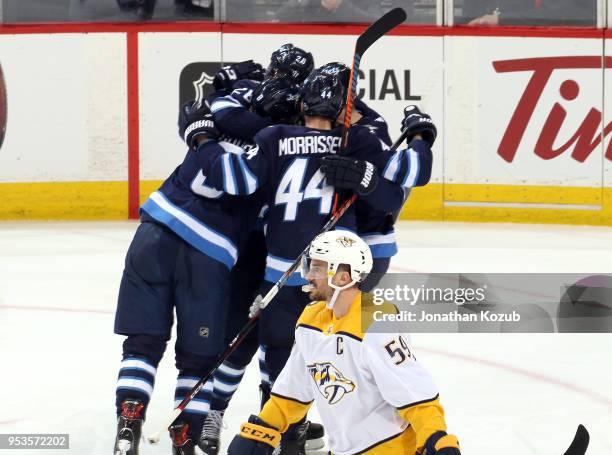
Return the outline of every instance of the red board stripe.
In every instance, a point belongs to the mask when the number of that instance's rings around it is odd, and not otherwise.
[[[138,32],[128,32],[126,37],[127,43],[127,92],[128,140],[128,217],[133,220],[138,218],[140,192],[139,191],[139,160],[139,93]]]
[[[323,24],[263,23],[224,23],[222,26],[222,33],[267,34],[311,34],[334,35],[360,35],[370,24]],[[430,36],[443,36],[445,28],[429,25],[406,25],[397,27],[388,33],[390,35],[407,35]]]
[[[445,27],[445,36],[472,36],[476,37],[483,36],[499,37],[560,38],[596,38],[601,39],[605,30],[601,29],[580,27],[528,27],[498,26],[482,27],[460,26]]]
[[[252,34],[312,34],[335,35],[359,35],[368,25],[347,24],[242,23],[180,22],[172,23],[77,23],[0,25],[0,34],[43,34],[66,33],[85,33],[174,32],[216,32]],[[390,35],[403,36],[489,36],[575,38],[601,38],[603,33],[609,36],[610,30],[576,27],[512,27],[508,26],[492,27],[470,27],[466,26],[440,27],[429,25],[403,25],[391,31]]]

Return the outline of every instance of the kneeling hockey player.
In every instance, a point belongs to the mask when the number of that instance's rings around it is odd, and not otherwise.
[[[332,231],[320,235],[310,244],[308,257],[303,266],[308,285],[303,288],[314,302],[303,311],[295,329],[295,343],[288,361],[273,386],[270,398],[258,416],[252,416],[231,443],[228,455],[271,455],[280,442],[282,433],[293,423],[302,419],[314,400],[329,435],[330,448],[334,455],[364,454],[407,455],[460,455],[457,437],[447,434],[443,408],[439,402],[437,389],[427,371],[416,360],[409,345],[409,335],[402,333],[374,333],[367,330],[373,310],[394,311],[393,305],[373,306],[371,295],[360,291],[359,285],[372,268],[372,257],[368,244],[349,231]]]

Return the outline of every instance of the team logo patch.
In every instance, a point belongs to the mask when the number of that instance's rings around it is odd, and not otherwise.
[[[308,370],[322,396],[332,405],[337,403],[348,393],[352,392],[356,387],[354,382],[348,379],[334,366],[330,362],[312,364],[307,366]]]
[[[338,238],[336,241],[341,245],[344,247],[350,247],[356,243],[356,241],[355,240],[345,236]]]

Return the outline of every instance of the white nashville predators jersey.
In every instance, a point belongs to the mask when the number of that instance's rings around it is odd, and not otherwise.
[[[362,295],[364,300],[364,317],[369,316],[365,306],[378,310],[382,308],[372,306],[365,294],[360,294],[353,303],[347,315],[338,320],[323,302],[316,302],[305,309],[296,327],[295,344],[288,362],[273,386],[272,395],[282,400],[289,400],[307,405],[314,400],[329,436],[330,447],[334,455],[351,455],[365,453],[413,454],[434,429],[445,430],[443,411],[438,402],[438,391],[429,374],[416,359],[411,349],[409,335],[397,333],[371,333],[362,331]],[[429,408],[436,408],[436,417],[440,422],[420,426],[429,433],[418,437],[420,422],[408,422],[404,410],[425,405]],[[413,420],[425,420],[428,411]],[[416,423],[414,430],[409,426]]]

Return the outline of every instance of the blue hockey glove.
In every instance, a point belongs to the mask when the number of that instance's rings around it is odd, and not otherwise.
[[[431,118],[428,114],[422,113],[415,104],[405,107],[404,114],[404,119],[402,120],[401,133],[408,132],[407,141],[410,142],[416,134],[420,134],[425,141],[429,143],[430,147],[433,145],[437,136],[437,129]]]
[[[246,79],[259,81],[263,81],[265,72],[262,66],[252,60],[248,60],[227,66],[218,71],[213,80],[213,85],[216,90],[226,89],[231,91],[233,89],[233,85],[236,81]]]

